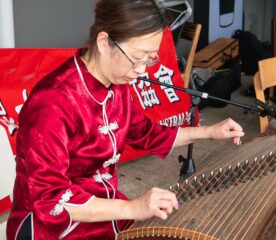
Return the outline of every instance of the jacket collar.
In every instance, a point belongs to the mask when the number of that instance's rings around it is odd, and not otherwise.
[[[86,66],[82,60],[81,59],[81,54],[83,50],[84,49],[79,49],[76,54],[76,58],[78,63],[86,85],[88,90],[98,102],[103,102],[106,98],[110,89],[114,87],[114,86],[112,83],[108,88],[105,86],[89,72]]]

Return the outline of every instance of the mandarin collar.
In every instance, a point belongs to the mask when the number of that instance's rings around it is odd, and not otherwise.
[[[79,49],[76,54],[76,59],[78,63],[86,85],[88,90],[98,102],[103,102],[106,98],[110,89],[114,87],[114,85],[112,84],[108,87],[105,86],[89,72],[85,64],[81,59],[81,54],[83,49]]]

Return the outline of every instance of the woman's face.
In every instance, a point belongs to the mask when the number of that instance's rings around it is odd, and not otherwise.
[[[102,69],[105,79],[114,84],[126,84],[135,79],[141,74],[145,72],[146,67],[146,63],[152,60],[156,59],[159,48],[163,35],[163,31],[159,31],[153,33],[133,38],[121,43],[114,42],[114,46],[107,46],[111,49],[107,52],[103,58],[103,63],[106,67]]]

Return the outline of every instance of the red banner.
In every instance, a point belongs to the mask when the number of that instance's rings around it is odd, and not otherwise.
[[[75,53],[77,49],[0,49],[0,56],[0,125],[6,129],[6,136],[0,136],[0,140],[8,137],[11,146],[12,152],[9,156],[15,156],[15,147],[16,131],[18,127],[18,115],[32,88],[41,78],[56,68]],[[161,125],[172,126],[188,126],[190,119],[189,111],[190,107],[190,97],[186,94],[175,90],[150,83],[137,80],[133,80],[130,84],[130,89],[135,101],[140,107],[144,114],[155,121],[158,121]],[[176,52],[173,43],[172,34],[168,28],[164,33],[159,52],[160,62],[152,67],[147,69],[147,72],[143,75],[152,79],[177,86],[183,87],[184,84],[178,69]],[[127,161],[148,154],[145,152],[139,152],[127,147],[122,157],[121,162]],[[13,161],[16,159],[0,159],[5,164],[9,164],[9,161]],[[5,181],[5,176],[1,176],[0,181]],[[0,151],[8,151],[5,149],[1,149],[1,141],[0,143]],[[0,201],[0,214],[3,202]]]
[[[170,127],[175,126],[187,126],[190,121],[190,117],[189,110],[191,106],[189,95],[183,92],[151,83],[137,80],[133,80],[130,84],[132,94],[136,102],[144,113],[146,115],[153,120],[158,121],[161,125],[165,125]],[[147,70],[142,76],[164,83],[180,87],[184,87],[184,83],[178,68],[177,56],[176,53],[171,32],[168,28],[165,32],[160,46],[160,50],[158,54],[160,58],[160,62],[149,68]]]
[[[75,53],[76,49],[0,49],[0,126],[0,130],[4,128],[7,131],[0,131],[0,166],[10,170],[14,169],[16,132],[18,125],[18,115],[32,88],[41,78],[56,68],[63,62]],[[8,195],[2,199],[4,193],[12,194],[12,187],[7,190],[5,185],[1,184],[0,195],[0,214],[11,209],[11,201]],[[0,179],[1,183],[10,184],[10,175],[14,176],[15,172],[6,172],[6,174],[1,174]],[[7,142],[8,141],[10,146],[7,148]]]
[[[191,118],[190,120],[191,115],[189,111],[191,106],[190,96],[186,93],[175,90],[171,88],[167,88],[156,84],[137,80],[135,80],[130,83],[130,90],[135,101],[145,115],[151,119],[169,127],[176,126],[189,126]],[[184,87],[184,83],[178,67],[177,57],[173,40],[173,37],[170,29],[166,29],[162,40],[158,54],[160,58],[160,62],[152,67],[148,68],[146,72],[143,76],[150,78],[150,79],[180,87]],[[146,152],[136,151],[128,146],[127,146],[120,161],[122,162],[148,154]],[[198,124],[199,120],[197,111],[195,124]]]

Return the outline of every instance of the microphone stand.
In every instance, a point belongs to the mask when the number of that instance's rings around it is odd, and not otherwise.
[[[198,91],[196,90],[185,88],[180,87],[150,79],[145,77],[138,77],[139,80],[163,86],[184,92],[188,94],[193,97],[196,97],[203,99],[211,99],[222,102],[239,107],[240,107],[253,113],[258,113],[261,117],[268,116],[268,115],[273,117],[276,118],[276,110],[275,108],[264,103],[257,99],[256,100],[256,105],[259,107],[244,104],[212,96],[207,93]],[[180,172],[180,180],[184,180],[194,173],[195,169],[195,165],[194,164],[191,156],[192,154],[192,147],[191,145],[188,149],[188,155],[187,159],[186,159],[181,156],[179,157],[179,161],[183,161],[183,165]],[[191,107],[192,113],[192,114],[196,115],[194,111],[196,107],[196,103],[193,103],[193,98],[192,99],[192,109]],[[191,126],[194,126],[194,121],[195,120],[191,121]]]
[[[187,158],[186,158],[181,155],[179,155],[178,160],[180,164],[182,161],[182,166],[180,170],[180,175],[179,173],[180,178],[179,180],[180,182],[191,176],[196,170],[195,164],[192,156],[193,152],[193,143],[189,143],[191,144],[188,144],[188,149]],[[189,111],[190,113],[190,126],[193,127],[195,126],[196,114],[196,110],[201,101],[200,97],[195,96],[191,96],[191,103],[192,103]],[[193,90],[197,90],[194,82],[194,78],[198,76],[195,74],[191,74],[190,85]]]
[[[204,99],[211,99],[222,102],[230,104],[236,106],[240,107],[251,112],[254,112],[261,113],[265,110],[267,109],[269,114],[267,115],[270,115],[270,111],[272,114],[276,114],[272,112],[275,112],[276,110],[272,107],[265,107],[265,109],[262,109],[258,108],[254,106],[244,104],[228,100],[224,99],[209,95],[208,93],[190,89],[180,87],[165,83],[160,82],[144,77],[138,77],[138,79],[144,81],[163,86],[170,88],[171,88],[182,91],[192,96],[196,96],[201,98]],[[264,107],[263,106],[259,104],[260,107]],[[262,104],[266,105],[266,104],[261,102]],[[258,101],[259,103],[260,101],[258,99]],[[257,105],[258,104],[257,101],[256,101]],[[274,116],[276,115],[271,115]]]

